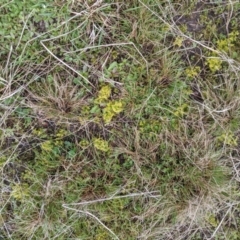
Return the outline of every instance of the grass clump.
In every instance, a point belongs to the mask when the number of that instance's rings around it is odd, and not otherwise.
[[[239,33],[237,21],[240,4],[236,2],[211,3],[195,1],[183,3],[178,1],[163,2],[134,0],[126,2],[112,1],[75,1],[7,2],[0,7],[1,17],[0,22],[2,37],[0,46],[0,149],[1,190],[0,235],[3,239],[239,239],[239,223],[238,168],[239,148],[239,86],[238,82],[239,66],[239,45],[237,40]]]

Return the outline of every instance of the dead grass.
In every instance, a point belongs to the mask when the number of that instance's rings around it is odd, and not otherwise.
[[[144,1],[136,0],[126,3],[117,1],[112,3],[99,1],[93,2],[85,1],[53,2],[43,7],[36,7],[43,19],[36,19],[35,12],[25,13],[22,27],[14,32],[20,36],[7,54],[3,48],[0,72],[0,104],[1,114],[0,129],[1,151],[0,155],[1,185],[0,235],[7,239],[177,239],[239,239],[239,206],[238,187],[239,177],[239,91],[238,76],[239,72],[238,43],[228,39],[229,33],[239,30],[236,23],[239,6],[238,2],[218,3],[191,3]],[[114,115],[110,123],[105,122],[103,116],[104,109],[110,101],[119,101],[124,107],[123,111]],[[101,87],[108,85],[112,92],[100,104],[95,102]],[[212,70],[206,59],[217,58],[223,62],[217,71]],[[218,46],[218,39],[225,40],[229,47],[229,51],[221,51]],[[10,3],[1,8],[7,15],[12,11]],[[99,147],[95,146],[94,139],[98,139]],[[191,75],[187,74],[186,69],[191,69]],[[11,43],[5,37],[6,45]],[[26,4],[25,9],[32,9]]]

